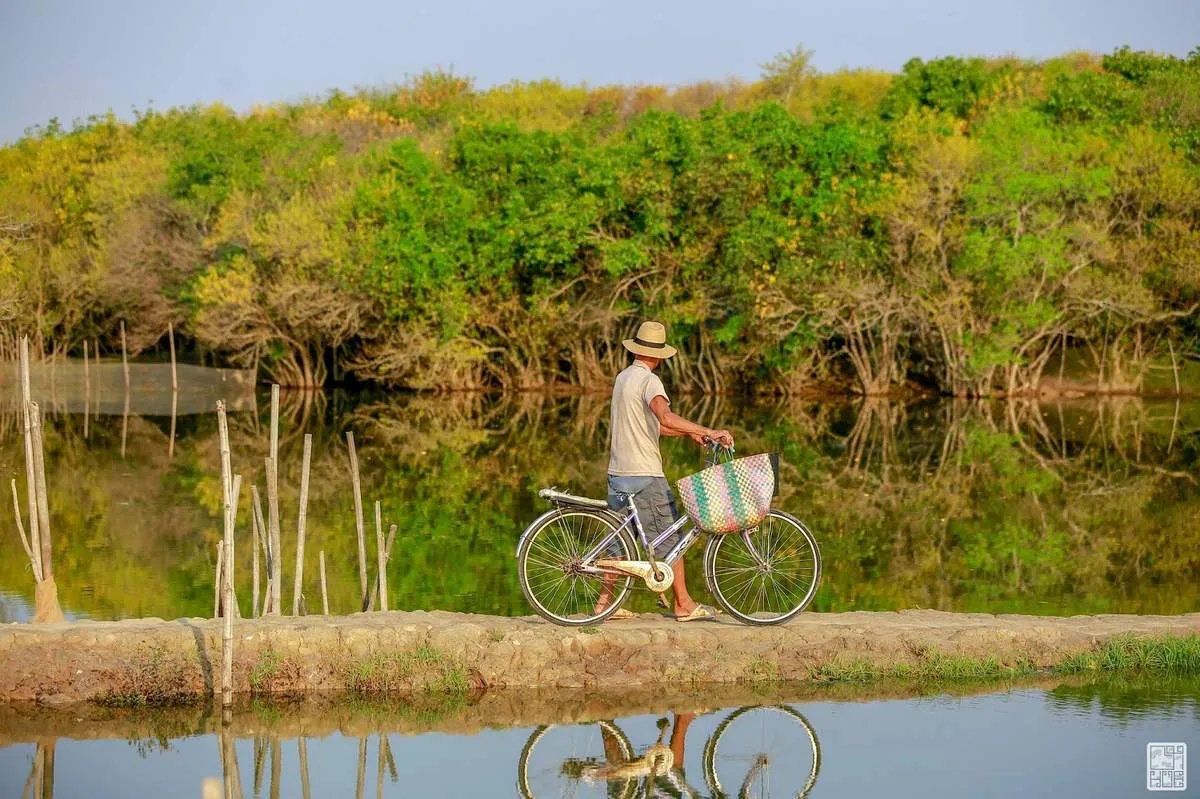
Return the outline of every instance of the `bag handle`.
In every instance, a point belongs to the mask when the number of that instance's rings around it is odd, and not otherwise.
[[[705,461],[706,467],[709,467],[729,462],[734,459],[735,453],[734,447],[724,447],[714,440],[707,437],[704,438],[705,456]]]

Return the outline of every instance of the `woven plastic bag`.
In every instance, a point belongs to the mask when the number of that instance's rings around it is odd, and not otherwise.
[[[686,512],[700,529],[712,533],[730,533],[757,526],[769,512],[772,498],[776,492],[778,457],[776,453],[766,453],[732,460],[712,466],[676,482],[678,495]]]

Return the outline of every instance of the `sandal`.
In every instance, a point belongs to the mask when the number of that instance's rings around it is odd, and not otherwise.
[[[694,610],[685,616],[676,616],[676,621],[681,622],[687,622],[706,619],[714,619],[719,615],[719,611],[709,606],[698,603]]]

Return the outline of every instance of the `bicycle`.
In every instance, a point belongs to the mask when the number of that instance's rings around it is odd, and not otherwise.
[[[523,799],[586,795],[625,799],[648,795],[660,785],[672,796],[689,797],[701,795],[685,781],[672,749],[662,743],[668,724],[660,719],[657,740],[636,757],[631,740],[614,721],[602,720],[592,724],[539,726],[531,734],[520,755],[517,770],[517,788]],[[821,767],[821,752],[817,735],[803,715],[787,704],[738,707],[721,720],[705,743],[702,756],[703,777],[712,797],[807,797],[815,785]]]
[[[621,513],[610,509],[607,502],[543,487],[537,494],[555,507],[538,517],[522,534],[517,545],[518,574],[522,591],[536,612],[545,619],[564,626],[592,626],[610,617],[628,597],[634,578],[640,579],[648,589],[661,594],[671,588],[674,577],[671,567],[703,535],[685,513],[651,542],[647,537],[631,494],[620,494],[626,507]],[[769,625],[783,623],[795,617],[812,602],[821,579],[821,558],[818,544],[806,525],[791,515],[772,509],[759,525],[733,533],[710,534],[704,551],[704,575],[711,595],[726,612],[746,625]],[[681,530],[681,538],[662,560],[655,559],[656,547]],[[710,463],[733,452],[710,445]],[[606,587],[611,598],[601,610],[595,609]]]

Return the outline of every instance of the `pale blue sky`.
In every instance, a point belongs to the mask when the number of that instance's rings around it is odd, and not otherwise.
[[[772,55],[801,43],[814,51],[817,68],[868,67],[896,70],[911,56],[1014,54],[1042,58],[1078,48],[1106,52],[1122,44],[1183,55],[1200,43],[1200,0],[1010,0],[984,3],[977,0],[724,0],[428,0],[419,4],[397,0],[200,0],[0,0],[0,142],[14,140],[27,127],[57,116],[64,122],[111,109],[124,118],[137,108],[222,101],[240,110],[259,102],[293,100],[330,89],[389,83],[429,67],[452,67],[487,86],[513,79],[558,78],[568,82],[677,83],[729,76],[753,77]]]

